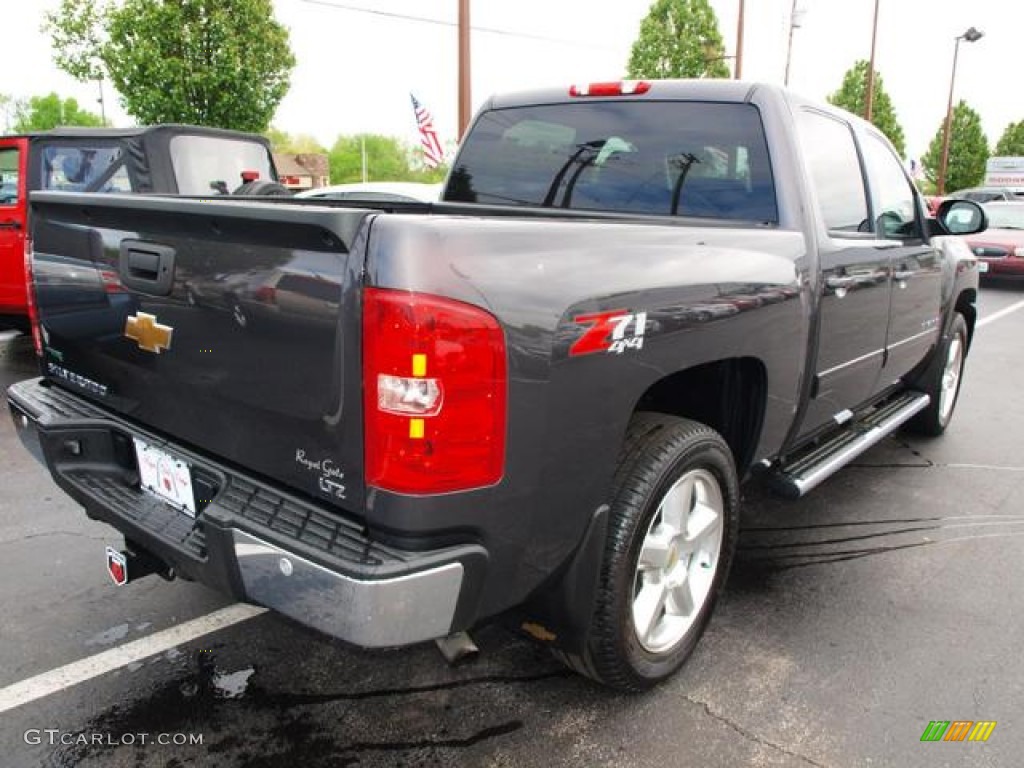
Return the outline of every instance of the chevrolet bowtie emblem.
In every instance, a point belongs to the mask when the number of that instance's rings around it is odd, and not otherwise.
[[[134,316],[127,318],[124,333],[126,337],[137,342],[141,349],[158,354],[162,351],[170,348],[173,331],[173,328],[157,323],[155,315],[139,312]]]

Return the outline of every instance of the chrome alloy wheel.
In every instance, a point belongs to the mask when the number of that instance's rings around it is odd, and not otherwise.
[[[963,337],[958,333],[951,339],[941,380],[941,385],[939,401],[939,417],[943,425],[950,419],[955,403],[963,367]]]
[[[724,500],[718,480],[710,471],[694,468],[682,475],[663,497],[643,540],[635,571],[632,610],[633,625],[640,645],[649,653],[663,653],[678,644],[692,627],[709,597],[721,554],[723,535]]]

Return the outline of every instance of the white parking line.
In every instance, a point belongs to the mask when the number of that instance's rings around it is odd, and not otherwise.
[[[86,681],[127,665],[169,650],[179,645],[265,613],[267,609],[246,604],[238,603],[167,629],[10,685],[0,690],[0,713],[31,702]]]
[[[1024,308],[1024,299],[990,315],[985,316],[981,320],[977,322],[976,327],[979,328],[984,326],[1012,313]]]

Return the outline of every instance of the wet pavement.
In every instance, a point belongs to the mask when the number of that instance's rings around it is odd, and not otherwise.
[[[1017,395],[1024,358],[1024,310],[978,330],[954,424],[941,440],[891,437],[799,502],[783,502],[748,484],[740,549],[726,592],[697,651],[679,676],[644,696],[617,696],[567,672],[543,650],[495,625],[474,633],[481,655],[453,669],[430,644],[389,652],[360,652],[266,613],[0,714],[0,766],[252,766],[794,766],[1017,766],[1024,747],[1024,658],[1019,651],[1024,625],[1024,468],[1019,436],[1024,430],[1024,400]],[[86,519],[22,450],[5,415],[0,421],[0,689],[225,607],[227,600],[199,586],[150,578],[117,591],[103,571],[102,546],[119,542],[116,533]],[[987,743],[920,742],[931,720],[992,720],[998,723]],[[1024,299],[1024,289],[986,287],[980,301],[982,318]],[[0,385],[33,374],[25,349],[0,354]]]

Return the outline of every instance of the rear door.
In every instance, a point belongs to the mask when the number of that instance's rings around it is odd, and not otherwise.
[[[11,318],[25,316],[27,311],[24,269],[24,242],[26,234],[26,215],[27,207],[26,192],[27,140],[23,138],[0,138],[0,324],[9,323]]]

